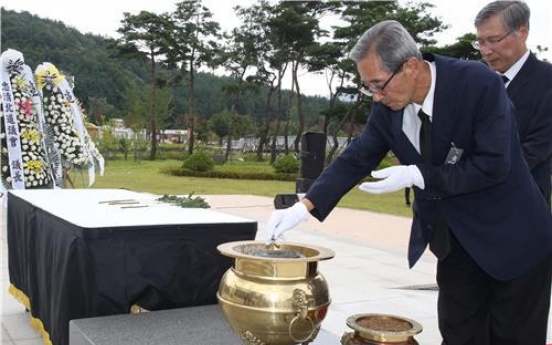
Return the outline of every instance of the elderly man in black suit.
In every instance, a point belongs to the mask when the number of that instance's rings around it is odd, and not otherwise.
[[[507,92],[515,107],[518,128],[524,155],[533,176],[549,204],[551,203],[552,143],[552,64],[539,60],[527,49],[526,42],[529,34],[530,22],[530,10],[526,3],[519,1],[495,1],[486,5],[477,15],[474,22],[477,32],[477,39],[471,44],[481,52],[482,57],[493,70],[500,74],[505,82]]]
[[[362,133],[322,173],[310,187],[304,198],[291,207],[273,212],[266,226],[266,243],[282,242],[282,234],[296,226],[310,214],[322,222],[343,196],[369,174],[380,180],[362,183],[359,188],[364,192],[379,194],[414,187],[413,217],[408,256],[410,266],[414,265],[428,245],[437,258],[437,282],[439,286],[438,319],[444,345],[475,345],[479,334],[489,334],[491,345],[543,345],[546,339],[552,275],[552,214],[524,159],[517,131],[513,106],[498,75],[479,62],[454,59],[432,54],[421,54],[412,38],[401,24],[395,21],[385,21],[375,25],[364,33],[349,55],[356,63],[363,86],[360,91],[374,99],[370,117]],[[388,152],[392,151],[402,165],[373,171]]]

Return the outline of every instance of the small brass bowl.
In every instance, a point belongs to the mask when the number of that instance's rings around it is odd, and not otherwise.
[[[354,334],[347,337],[356,341],[351,340],[350,344],[401,344],[418,344],[412,337],[420,333],[423,329],[422,325],[415,321],[407,318],[393,315],[369,313],[363,314],[356,314],[349,317],[346,322],[348,327],[354,330]],[[343,345],[350,345],[346,341]]]

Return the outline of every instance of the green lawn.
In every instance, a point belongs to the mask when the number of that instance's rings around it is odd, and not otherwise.
[[[295,182],[222,179],[171,176],[158,172],[162,167],[179,167],[182,163],[174,160],[156,161],[149,161],[145,160],[139,163],[119,160],[121,161],[107,161],[104,176],[96,175],[96,181],[92,188],[121,188],[158,194],[181,195],[193,194],[198,195],[247,194],[273,197],[279,194],[295,193]],[[412,213],[411,208],[405,206],[403,191],[381,195],[371,195],[361,192],[354,188],[341,201],[339,206],[404,216],[411,217]],[[77,188],[84,185],[83,177],[79,174],[72,173],[71,176]],[[228,164],[223,169],[239,169]],[[243,164],[241,168],[256,169],[253,164],[250,168]]]

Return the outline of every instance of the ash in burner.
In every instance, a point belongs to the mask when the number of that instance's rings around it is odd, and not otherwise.
[[[400,319],[392,317],[380,316],[369,316],[362,318],[358,319],[357,322],[360,326],[370,329],[378,331],[393,332],[402,332],[411,330],[413,327],[411,323],[405,320]]]
[[[296,251],[288,250],[282,250],[262,249],[258,249],[260,250],[256,250],[252,251],[250,255],[254,256],[272,258],[303,258],[306,257],[302,254]]]

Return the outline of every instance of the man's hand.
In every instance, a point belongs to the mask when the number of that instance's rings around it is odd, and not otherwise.
[[[296,202],[293,206],[286,209],[278,210],[273,211],[270,217],[265,230],[265,243],[268,245],[272,243],[281,244],[284,240],[283,233],[295,227],[300,223],[308,218],[309,213],[306,206],[301,202]]]
[[[392,192],[408,187],[416,186],[424,190],[425,186],[423,177],[419,169],[414,165],[402,166],[394,166],[371,172],[372,177],[380,179],[379,181],[362,183],[359,187],[360,190],[369,193],[376,194],[380,194]]]

